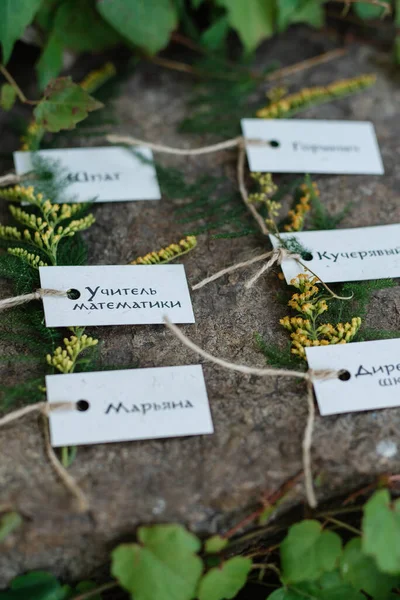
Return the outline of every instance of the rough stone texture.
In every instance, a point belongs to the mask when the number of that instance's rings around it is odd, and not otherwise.
[[[91,499],[92,514],[84,516],[75,514],[70,497],[58,480],[45,457],[42,434],[36,418],[28,418],[0,432],[1,461],[0,465],[1,505],[14,507],[26,517],[23,527],[9,538],[0,560],[1,583],[26,570],[46,568],[65,578],[79,578],[105,562],[109,551],[119,539],[130,537],[139,523],[180,521],[201,533],[215,533],[256,504],[263,492],[274,490],[301,469],[301,443],[307,412],[304,385],[292,381],[242,376],[205,363],[204,369],[216,432],[210,436],[101,445],[82,447],[70,471]],[[289,79],[292,90],[366,72],[376,71],[380,79],[376,87],[366,93],[309,110],[302,117],[374,120],[386,168],[386,176],[318,176],[322,197],[331,210],[338,210],[351,201],[353,208],[341,226],[346,227],[400,222],[399,186],[400,178],[397,168],[400,158],[399,88],[388,64],[370,48],[352,45],[346,57]],[[248,293],[243,288],[244,273],[237,273],[192,294],[197,324],[182,328],[193,340],[212,353],[245,365],[264,366],[264,359],[254,346],[253,333],[258,330],[267,341],[285,343],[288,339],[277,323],[286,310],[275,298],[280,285],[275,274],[269,274]],[[320,496],[329,497],[345,491],[383,471],[397,471],[400,467],[400,455],[397,447],[400,424],[400,408],[317,419],[314,436],[313,459],[314,471],[324,474]],[[141,66],[125,85],[117,105],[122,132],[180,147],[195,147],[213,140],[195,136],[176,134],[176,126],[186,113],[193,82],[186,76],[172,73],[153,66]],[[86,235],[90,250],[90,264],[125,264],[128,259],[178,239],[183,231],[175,219],[174,204],[164,200],[158,202],[105,204],[95,208],[97,223]],[[161,326],[101,327],[91,332],[103,341],[103,362],[123,367],[139,363],[141,367],[193,364],[199,360]],[[199,238],[199,248],[183,260],[191,283],[262,248],[256,236],[230,240],[212,240],[206,235]],[[275,58],[288,65],[331,48],[333,43],[323,35],[299,29],[263,46],[257,58],[260,66]],[[191,177],[204,173],[227,175],[227,186],[235,186],[234,153],[184,159],[160,157],[161,164],[179,166]],[[368,325],[388,329],[399,328],[398,288],[376,293],[369,308]],[[0,374],[5,384],[22,375],[2,362]],[[302,482],[297,487],[297,501],[304,501]]]

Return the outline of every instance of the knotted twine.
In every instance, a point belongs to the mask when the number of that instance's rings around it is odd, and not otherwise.
[[[165,317],[165,324],[182,343],[207,360],[231,370],[262,376],[281,376],[302,378],[307,381],[308,417],[303,439],[303,467],[305,479],[306,496],[310,506],[315,508],[317,504],[313,483],[311,464],[311,449],[315,415],[313,392],[313,380],[318,379],[329,379],[338,377],[340,372],[329,370],[314,372],[310,370],[306,373],[281,369],[260,369],[235,364],[213,356],[196,345]],[[195,149],[178,149],[137,139],[129,136],[109,135],[106,140],[114,144],[139,145],[160,152],[184,156],[195,156],[217,152],[236,147],[238,148],[237,176],[240,193],[244,204],[258,224],[263,235],[270,236],[265,221],[251,202],[246,188],[244,174],[246,144],[269,145],[266,140],[248,139],[241,136],[219,143]],[[48,419],[49,411],[61,408],[75,408],[75,403],[57,403],[50,405],[46,402],[41,402],[10,413],[0,420],[1,427],[34,411],[40,411],[46,419],[45,430],[45,442],[47,455],[52,465],[65,485],[75,497],[80,511],[85,512],[90,507],[87,498],[74,479],[62,465],[51,447],[48,428]],[[193,289],[198,289],[226,274],[264,260],[269,259],[255,275],[246,282],[245,286],[248,290],[260,277],[276,263],[281,265],[282,259],[291,257],[299,262],[300,256],[292,253],[281,247],[225,269],[207,278],[194,286]],[[67,296],[65,291],[39,289],[34,292],[0,301],[0,311],[48,296]],[[6,175],[0,179],[0,187],[19,182],[20,178],[14,175]],[[323,285],[333,296],[337,297],[320,279]],[[315,275],[309,268],[302,266]]]
[[[168,318],[164,316],[164,322],[167,327],[184,345],[203,358],[228,370],[259,376],[276,376],[302,379],[307,382],[308,417],[304,432],[302,445],[303,455],[303,466],[305,482],[306,497],[309,505],[313,508],[317,507],[317,502],[313,484],[312,468],[311,463],[311,455],[312,437],[315,419],[315,412],[313,390],[313,382],[338,378],[342,371],[328,369],[315,371],[310,369],[306,373],[293,370],[268,368],[251,367],[230,362],[215,356],[209,353],[197,345],[184,334],[177,326],[170,322]]]

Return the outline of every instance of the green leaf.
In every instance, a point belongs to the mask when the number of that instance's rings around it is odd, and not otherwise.
[[[361,18],[365,20],[371,19],[375,19],[379,18],[383,15],[385,10],[383,7],[364,2],[356,2],[353,6],[355,13]],[[387,4],[390,5],[390,1],[387,2]]]
[[[395,39],[394,52],[395,56],[395,60],[399,65],[400,63],[400,35],[397,35]]]
[[[86,118],[89,112],[101,108],[103,105],[97,101],[78,85],[73,83],[71,77],[64,77],[52,81],[47,87],[44,92],[44,97],[34,110],[34,115],[38,125],[51,132],[57,132],[63,129],[73,129],[77,123]]]
[[[54,32],[50,36],[43,50],[40,58],[35,67],[37,72],[39,87],[42,92],[50,81],[52,79],[58,76],[62,69],[63,63],[63,46],[60,40]]]
[[[10,589],[4,592],[0,592],[0,600],[67,600],[70,596],[71,589],[67,586],[62,586],[59,582],[52,574],[45,572],[38,571],[17,577],[11,582]]]
[[[226,8],[229,22],[232,27],[236,30],[246,50],[251,51],[255,49],[260,41],[272,35],[274,31],[275,12],[275,3],[270,0],[267,1],[263,0],[217,0],[217,4]]]
[[[16,91],[12,85],[6,83],[2,85],[1,90],[0,101],[0,105],[2,109],[7,111],[11,109],[15,103],[16,97]]]
[[[14,511],[5,514],[1,517],[0,522],[0,542],[3,542],[8,536],[10,534],[23,524],[23,520],[20,514]]]
[[[229,24],[226,15],[213,22],[213,23],[207,30],[202,33],[201,38],[201,43],[207,48],[211,50],[217,50],[223,47],[224,44],[229,31]]]
[[[400,499],[392,503],[388,489],[384,489],[376,492],[364,506],[362,551],[366,554],[375,558],[378,567],[382,572],[395,575],[400,573]]]
[[[109,24],[105,22],[95,8],[93,4],[92,0],[70,0],[61,4],[56,13],[53,24],[53,31],[64,46],[76,52],[97,51],[102,51],[117,44],[122,40],[116,32]]]
[[[395,0],[395,23],[399,28],[400,24],[400,0]],[[399,40],[399,36],[395,39]]]
[[[32,21],[40,5],[42,0],[1,0],[0,5],[0,41],[3,51],[3,63],[6,64],[9,60],[15,43],[21,36],[26,28]]]
[[[278,30],[283,31],[287,29],[289,25],[301,22],[306,23],[314,27],[322,27],[324,22],[324,12],[322,4],[313,0],[278,0]]]
[[[102,0],[97,3],[97,9],[106,21],[120,34],[133,44],[152,54],[156,53],[167,45],[171,34],[177,25],[177,15],[176,8],[170,0]]]
[[[348,542],[343,552],[340,563],[340,568],[343,579],[352,585],[355,589],[364,591],[375,600],[385,600],[393,587],[399,582],[399,578],[394,577],[383,573],[379,571],[374,561],[371,557],[365,555],[362,551],[360,538],[354,538]]]
[[[91,581],[82,581],[76,586],[75,591],[80,595],[86,592],[89,592],[95,590],[98,586],[97,584]],[[101,594],[92,595],[90,600],[102,600],[102,596]]]
[[[318,582],[312,582],[302,583],[287,587],[280,588],[268,596],[268,600],[366,600],[364,595],[342,580],[338,572],[325,574]]]
[[[251,559],[238,556],[228,560],[218,567],[212,569],[205,574],[200,583],[198,593],[198,600],[222,600],[234,598],[246,582],[247,577],[252,567],[252,563]]]
[[[216,554],[218,553],[227,546],[228,542],[228,540],[223,538],[222,537],[218,535],[214,535],[206,540],[205,543],[205,552],[208,554]]]
[[[341,552],[341,539],[336,533],[329,531],[323,531],[320,522],[313,520],[305,520],[290,527],[288,534],[281,544],[282,581],[289,583],[293,583],[316,580],[325,572],[332,571],[336,565]]]
[[[138,539],[141,544],[124,544],[117,547],[112,554],[112,573],[124,588],[130,592],[135,600],[190,600],[194,597],[196,588],[203,569],[202,561],[195,553],[199,551],[201,545],[198,538],[179,525],[159,525],[150,527],[141,527],[138,532]]]

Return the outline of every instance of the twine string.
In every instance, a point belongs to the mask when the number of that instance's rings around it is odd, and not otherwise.
[[[44,402],[40,402],[35,404],[29,405],[9,413],[0,419],[0,428],[4,427],[13,422],[22,418],[31,413],[38,412],[44,417],[44,427],[45,449],[49,460],[54,470],[57,474],[64,485],[74,497],[77,503],[77,508],[79,512],[87,512],[89,509],[89,502],[87,497],[81,489],[76,481],[62,465],[54,451],[51,445],[48,427],[48,418],[51,412],[61,410],[73,410],[77,407],[75,402],[58,402],[52,403]]]
[[[175,324],[171,323],[167,317],[164,317],[164,322],[167,327],[184,345],[203,358],[211,362],[229,370],[246,374],[262,376],[277,376],[301,379],[307,381],[307,393],[308,415],[306,426],[304,433],[302,446],[303,452],[303,466],[305,481],[305,487],[308,504],[313,508],[317,507],[317,502],[313,484],[312,466],[311,457],[312,437],[315,420],[315,414],[313,390],[313,381],[320,380],[336,379],[340,375],[341,371],[332,370],[328,369],[317,371],[310,370],[305,373],[293,370],[283,369],[251,367],[230,362],[215,356],[209,353],[197,345],[184,334]]]
[[[58,290],[40,288],[34,292],[5,299],[0,300],[0,312],[5,310],[19,306],[34,300],[41,300],[45,297],[54,296],[64,297],[67,296],[67,292]]]

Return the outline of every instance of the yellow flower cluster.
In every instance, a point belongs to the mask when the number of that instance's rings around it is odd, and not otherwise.
[[[48,266],[48,264],[43,261],[38,255],[30,253],[26,250],[21,248],[8,248],[8,253],[19,258],[30,265],[30,266],[34,268],[38,268],[44,266]]]
[[[300,291],[294,294],[288,304],[292,308],[298,312],[298,316],[292,317],[286,316],[280,320],[280,324],[291,333],[292,344],[291,353],[306,360],[305,347],[320,346],[335,344],[344,344],[353,340],[361,325],[361,317],[353,317],[351,322],[334,324],[328,323],[318,324],[317,320],[319,316],[328,310],[327,299],[323,297],[316,278],[311,278],[305,274],[300,274],[290,283]]]
[[[292,232],[301,231],[303,228],[306,215],[311,209],[312,194],[307,185],[304,182],[300,187],[302,194],[299,200],[293,208],[288,213],[289,223],[284,226],[284,230],[287,232]],[[320,194],[316,183],[312,183],[312,193],[319,196]]]
[[[90,72],[81,82],[80,85],[86,92],[92,93],[98,89],[102,85],[107,82],[110,78],[116,75],[116,69],[113,63],[107,62],[105,65],[98,69]]]
[[[20,137],[21,145],[20,150],[23,151],[35,150],[37,145],[41,138],[44,134],[44,129],[37,124],[35,120],[32,120],[29,124],[24,134]]]
[[[249,195],[248,202],[257,202],[265,204],[268,212],[268,218],[265,220],[268,227],[277,230],[275,218],[279,216],[279,212],[281,208],[281,204],[271,199],[278,190],[278,186],[273,181],[271,173],[252,173],[251,176],[258,184],[260,188],[260,191]]]
[[[9,226],[4,226],[0,224],[0,238],[6,240],[21,240],[22,236],[21,232],[15,227]]]
[[[312,104],[326,101],[360,91],[372,85],[376,82],[376,76],[372,74],[368,74],[335,82],[326,86],[321,86],[310,88],[306,88],[297,93],[289,95],[272,103],[257,111],[257,117],[271,119],[288,117],[293,113],[307,107]]]
[[[47,363],[51,366],[57,369],[62,373],[71,373],[74,371],[78,357],[85,350],[98,344],[98,340],[84,334],[80,336],[72,336],[63,340],[65,346],[64,350],[61,346],[54,351],[53,355],[49,354],[46,357]]]
[[[18,186],[0,191],[0,195],[9,200],[26,202],[38,208],[42,216],[31,214],[19,207],[10,205],[10,211],[15,220],[19,221],[25,228],[22,233],[15,227],[0,226],[0,238],[8,240],[21,240],[43,251],[49,257],[51,264],[56,264],[57,253],[59,242],[64,238],[73,236],[78,232],[89,228],[95,220],[92,214],[72,221],[66,226],[59,225],[61,221],[70,219],[77,213],[82,210],[82,204],[53,204],[40,193],[36,194],[33,186]],[[21,247],[19,257],[33,266],[42,266],[34,260],[28,258]]]
[[[174,243],[158,251],[151,252],[142,257],[139,257],[129,264],[136,265],[165,264],[187,253],[196,247],[197,243],[197,238],[194,236],[187,236],[187,237],[179,241],[179,243]]]

